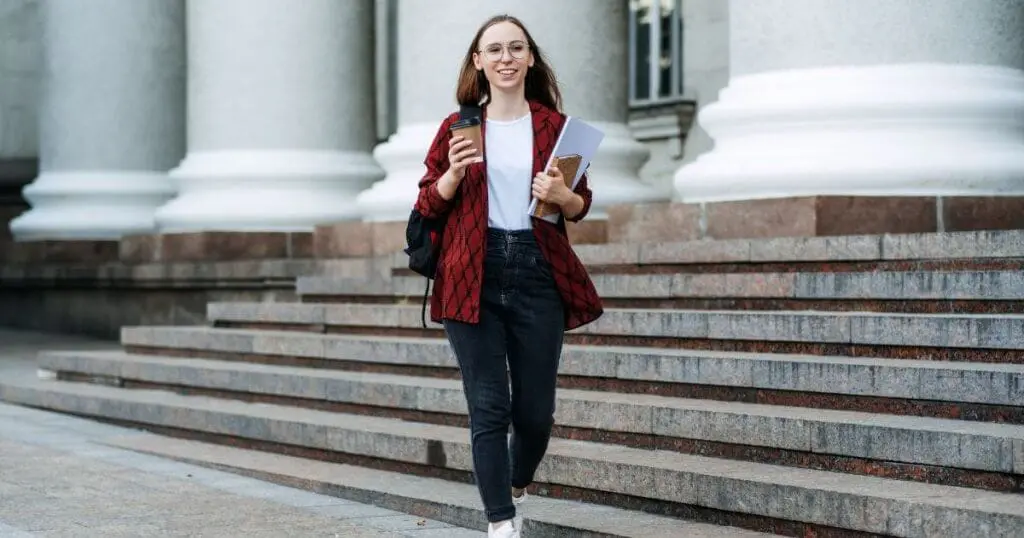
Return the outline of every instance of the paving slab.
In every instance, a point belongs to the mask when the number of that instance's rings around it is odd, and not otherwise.
[[[0,499],[0,536],[210,536],[309,536],[367,538],[430,536],[421,531],[444,529],[452,537],[483,536],[479,532],[378,507],[301,490],[106,445],[102,440],[111,438],[130,439],[144,433],[32,409],[0,404]]]

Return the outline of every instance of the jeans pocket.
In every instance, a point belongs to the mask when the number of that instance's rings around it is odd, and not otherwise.
[[[553,280],[553,271],[548,261],[540,253],[528,256],[530,268],[541,277],[547,280]]]

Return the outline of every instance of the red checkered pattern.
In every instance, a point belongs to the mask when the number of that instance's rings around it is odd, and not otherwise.
[[[484,163],[470,164],[454,200],[445,201],[438,192],[434,182],[448,170],[449,126],[459,118],[454,112],[442,122],[425,159],[426,173],[419,183],[420,190],[415,208],[428,219],[448,214],[442,246],[442,251],[431,303],[431,319],[436,322],[449,319],[470,323],[478,322],[483,269],[488,221],[486,168]],[[603,314],[603,307],[591,278],[571,247],[563,217],[555,224],[534,218],[534,234],[540,248],[552,269],[556,284],[565,306],[567,331],[595,320]],[[534,141],[533,174],[539,172],[547,162],[565,120],[564,115],[539,103],[531,102]],[[579,221],[591,208],[592,194],[585,174],[574,191],[585,200],[583,211],[572,220]]]

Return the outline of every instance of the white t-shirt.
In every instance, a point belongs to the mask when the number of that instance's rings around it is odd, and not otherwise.
[[[509,121],[486,120],[485,141],[488,182],[488,226],[508,230],[520,230],[532,228],[532,222],[527,212],[532,198],[531,192],[533,159],[533,135],[531,114]]]

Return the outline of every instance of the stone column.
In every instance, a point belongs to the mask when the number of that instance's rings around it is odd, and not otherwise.
[[[38,174],[38,119],[40,84],[42,68],[42,29],[39,11],[39,3],[35,0],[6,0],[0,10],[0,68],[0,245],[11,238],[8,228],[9,221],[27,209],[20,193]]]
[[[384,174],[369,153],[375,143],[373,80],[372,0],[205,0],[188,3],[189,84],[188,89],[188,155],[171,173],[179,188],[179,196],[159,210],[156,217],[161,231],[311,231],[315,225],[357,218],[354,196]]]
[[[508,13],[521,18],[544,51],[560,79],[566,114],[577,116],[604,129],[607,135],[589,173],[595,197],[592,217],[601,218],[608,205],[666,199],[671,195],[639,182],[639,170],[650,156],[647,147],[633,139],[626,124],[628,108],[627,52],[628,19],[625,0],[592,2],[583,10],[576,0],[526,0],[489,2],[450,0],[443,11],[426,2],[403,2],[399,4],[399,127],[397,133],[375,150],[375,156],[388,173],[386,179],[358,197],[366,220],[406,220],[416,195],[416,184],[423,175],[423,158],[442,118],[458,108],[454,96],[456,78],[464,55],[477,27],[494,14]],[[565,32],[568,20],[574,21],[572,28],[588,30]]]
[[[392,56],[398,59],[398,128],[388,141],[375,147],[373,155],[386,172],[386,177],[358,196],[357,202],[364,221],[401,221],[407,219],[417,195],[417,184],[424,172],[423,160],[441,120],[450,113],[458,109],[454,94],[461,60],[475,29],[474,22],[483,20],[493,8],[471,0],[447,0],[444,10],[429,2],[398,2],[397,49]]]
[[[184,2],[180,0],[89,0],[49,0],[40,4],[44,42],[40,123],[40,175],[22,193],[33,207],[10,223],[12,234],[19,240],[64,239],[116,239],[126,234],[153,232],[155,210],[175,192],[165,173],[185,152],[185,55]]]
[[[1023,195],[1024,187],[1024,0],[730,0],[730,82],[716,103],[704,109],[699,121],[715,140],[716,148],[678,171],[674,181],[679,195],[687,203],[819,195],[907,196]]]
[[[634,139],[627,124],[628,108],[628,3],[624,0],[605,0],[589,2],[584,9],[578,0],[518,0],[511,6],[527,26],[552,63],[561,84],[566,114],[584,119],[601,128],[606,136],[589,172],[590,184],[594,192],[592,218],[603,218],[607,207],[613,205],[668,200],[672,195],[640,182],[639,171],[649,158],[650,149]]]
[[[6,0],[4,7],[0,9],[0,68],[0,197],[4,196],[9,187],[4,179],[18,174],[7,174],[8,168],[32,168],[38,156],[38,117],[42,55],[41,25],[38,2],[34,0]],[[34,171],[27,179],[36,176]],[[16,188],[24,187],[24,182]]]

